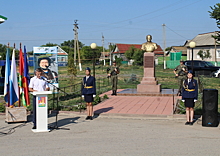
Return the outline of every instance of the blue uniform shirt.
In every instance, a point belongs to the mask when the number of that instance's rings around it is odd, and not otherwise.
[[[82,89],[81,92],[82,90],[82,95],[91,94],[96,95],[96,81],[94,77],[93,76],[89,76],[89,77],[86,81],[86,77],[83,78],[82,85]]]
[[[188,79],[187,79],[183,81],[182,94],[182,100],[184,100],[186,98],[192,98],[196,100],[198,99],[198,87],[197,80],[192,79],[191,82],[188,82]]]

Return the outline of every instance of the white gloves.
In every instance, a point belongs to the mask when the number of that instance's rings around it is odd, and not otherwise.
[[[82,98],[84,98],[84,95],[82,95]],[[93,97],[96,97],[96,95],[93,95]]]
[[[194,103],[195,102],[198,100],[194,99]],[[185,102],[185,100],[182,100],[182,102]]]

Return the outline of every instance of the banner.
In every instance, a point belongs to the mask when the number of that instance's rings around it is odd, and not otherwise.
[[[34,59],[34,70],[38,68],[40,68],[44,71],[43,76],[46,77],[50,85],[50,90],[53,91],[57,92],[57,91],[56,87],[60,87],[59,86],[58,79],[58,63],[57,59],[58,47],[56,46],[52,47],[33,47]],[[57,86],[55,87],[53,86]]]

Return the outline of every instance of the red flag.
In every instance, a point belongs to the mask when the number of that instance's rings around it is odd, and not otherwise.
[[[28,95],[29,87],[28,89],[29,80],[30,76],[29,78],[28,64],[27,59],[26,48],[24,45],[24,58],[23,56],[24,60],[24,76],[22,80],[24,92],[24,94],[27,106],[31,105],[30,104],[29,93]]]
[[[24,60],[22,50],[20,46],[19,59],[19,90],[20,96],[19,100],[20,98],[19,103],[19,107],[21,102],[22,102],[22,105],[25,106],[26,106],[26,102],[24,96],[23,85],[22,80],[23,82],[24,73],[23,75],[24,71]]]

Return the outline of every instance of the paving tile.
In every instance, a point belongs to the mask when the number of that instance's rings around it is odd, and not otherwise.
[[[94,112],[97,113],[105,113],[110,114],[108,113],[119,114],[137,114],[156,115],[171,115],[173,111],[173,97],[159,96],[109,96],[110,98],[99,104],[95,106],[94,107]],[[102,94],[103,95],[110,95],[111,91],[107,92]],[[123,90],[119,90],[117,91],[121,91]]]

